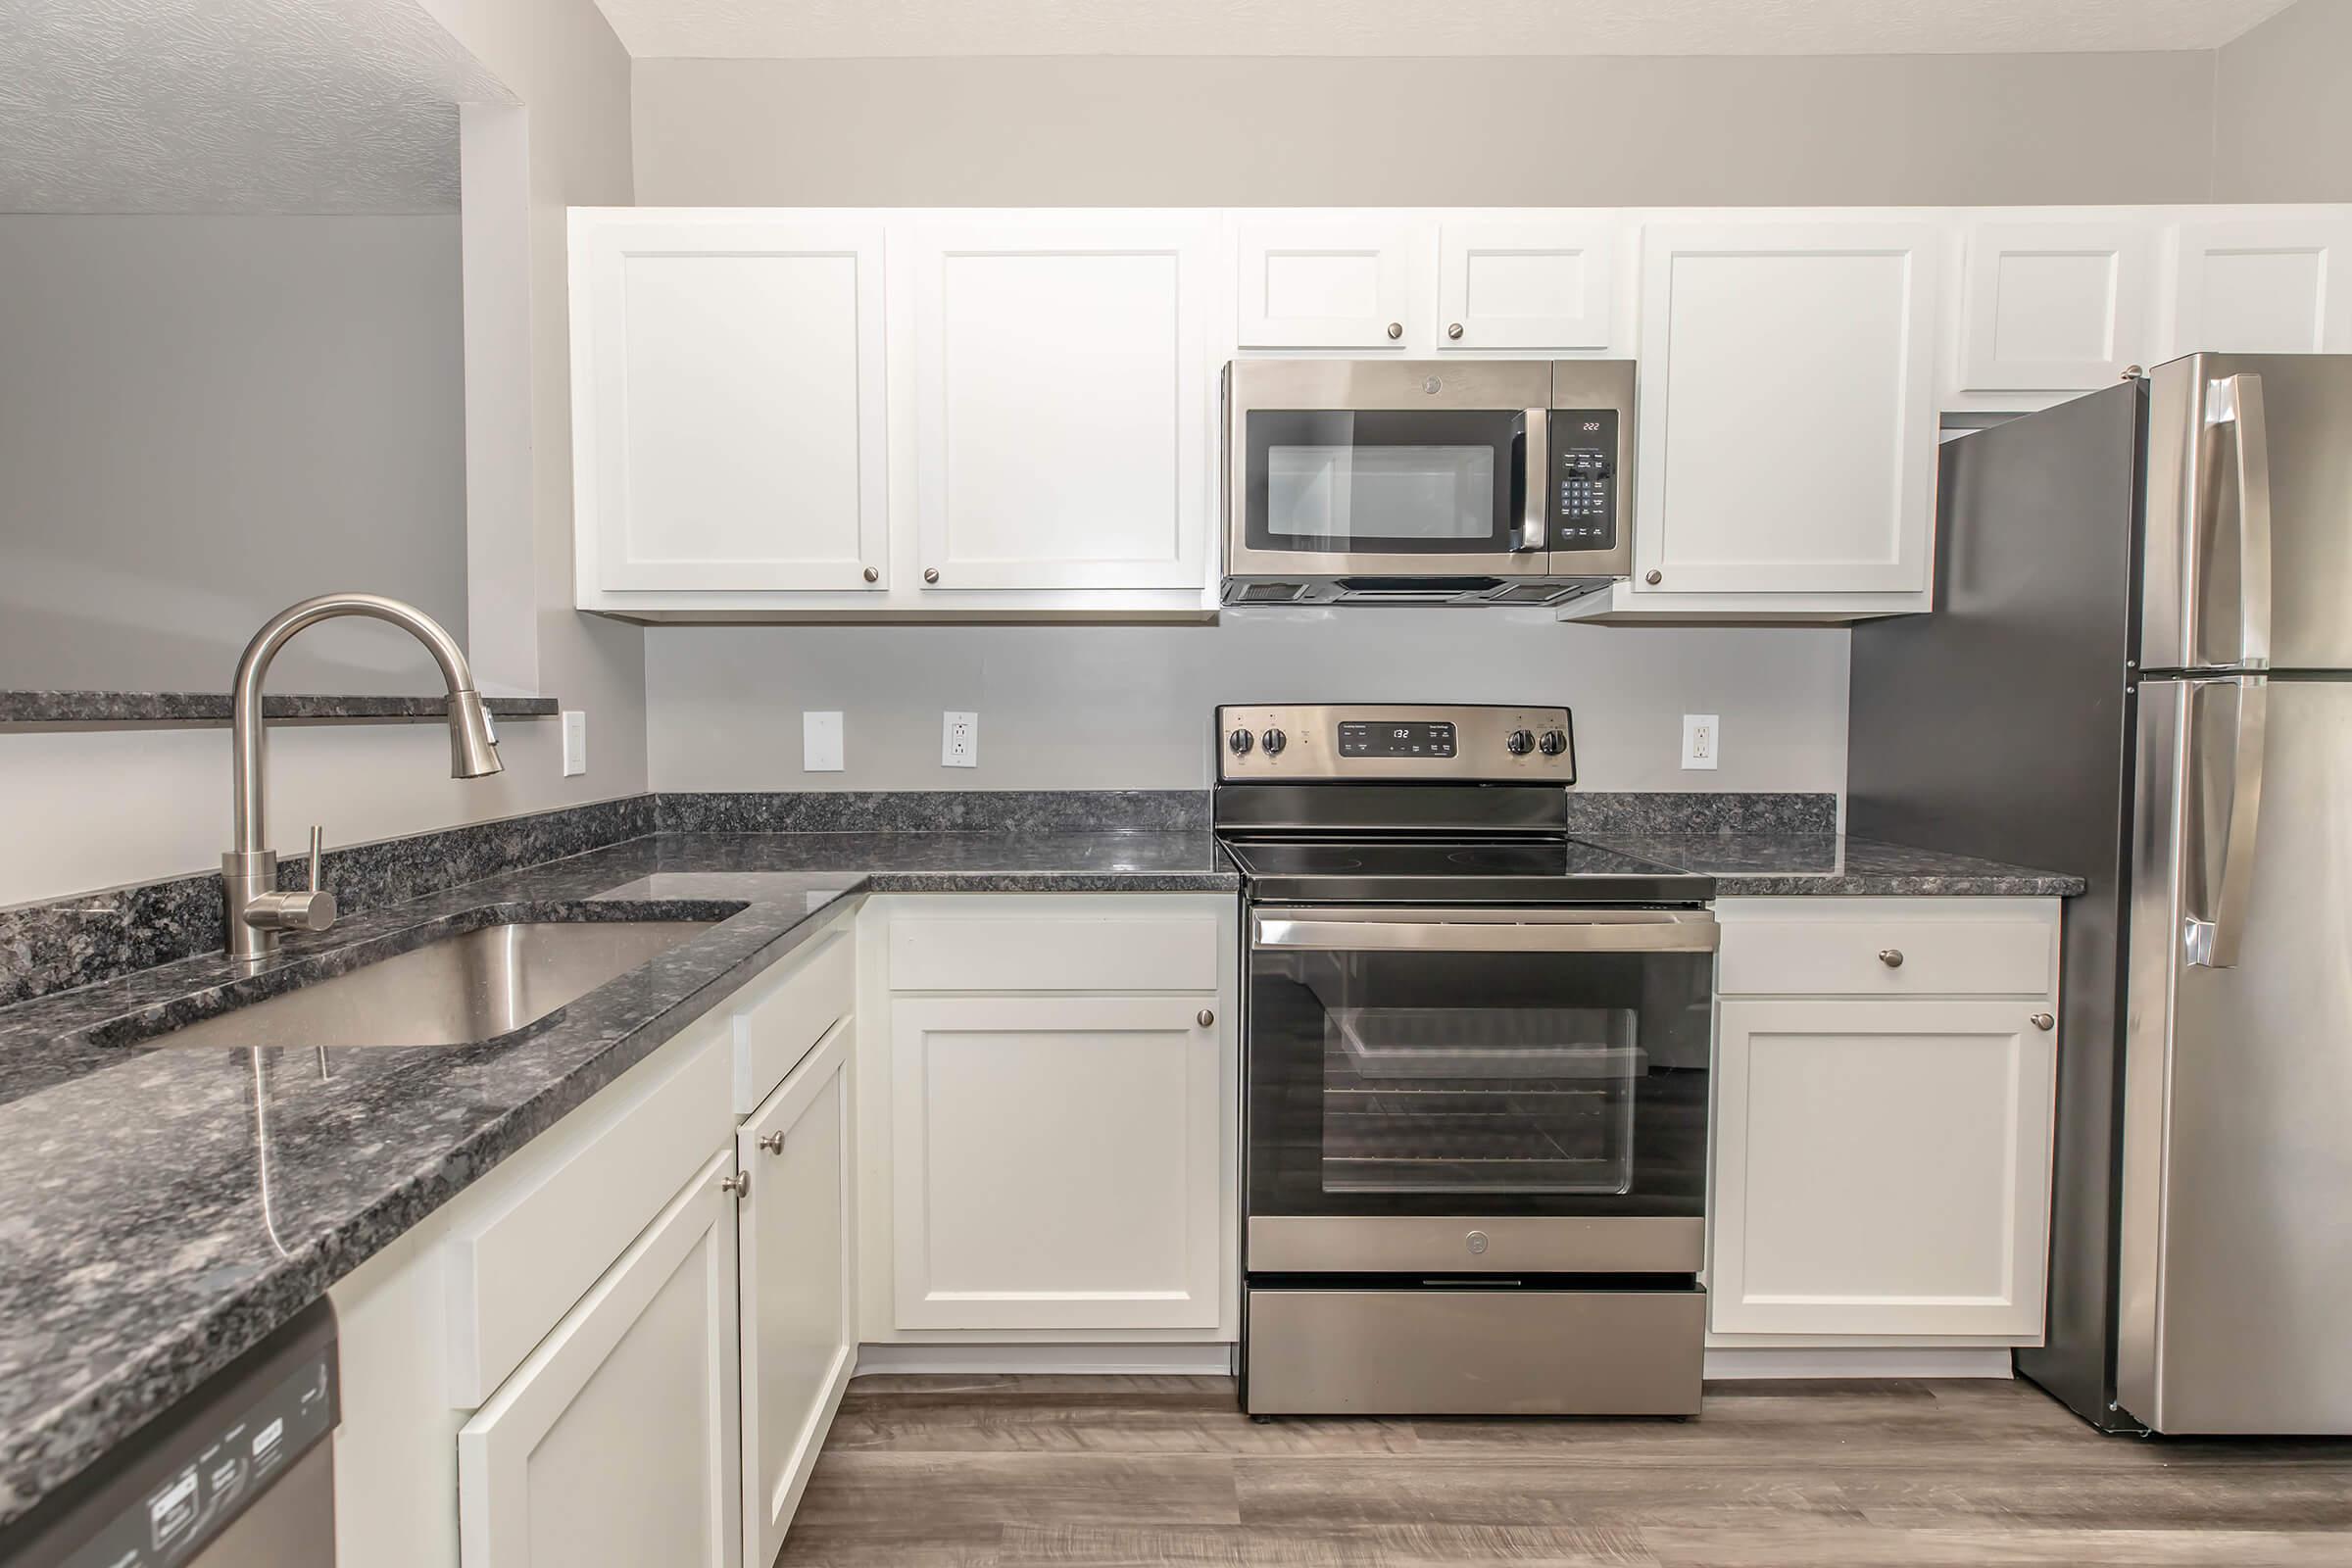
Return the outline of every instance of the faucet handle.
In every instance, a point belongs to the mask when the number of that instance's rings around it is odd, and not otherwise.
[[[307,859],[307,890],[317,894],[321,888],[321,870],[323,847],[323,828],[321,824],[313,824],[310,830],[310,839]]]
[[[323,827],[316,824],[311,827],[307,863],[307,889],[264,892],[247,901],[241,912],[246,924],[258,930],[324,932],[334,924],[339,912],[336,897],[322,888]]]

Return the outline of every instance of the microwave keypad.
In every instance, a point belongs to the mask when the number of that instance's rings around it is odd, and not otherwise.
[[[1615,410],[1553,412],[1551,416],[1553,480],[1551,545],[1552,549],[1598,550],[1611,548],[1615,542],[1616,461],[1618,418]]]

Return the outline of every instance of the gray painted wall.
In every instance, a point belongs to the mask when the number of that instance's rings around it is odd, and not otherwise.
[[[2065,203],[2205,200],[2212,139],[2213,57],[2186,53],[1748,58],[1391,59],[1017,58],[763,61],[639,60],[633,69],[636,191],[645,204],[1054,205],[1451,204],[1699,205]]]
[[[0,688],[226,689],[243,644],[267,615],[311,593],[355,587],[415,601],[463,637],[466,621],[463,386],[458,217],[0,216]],[[437,690],[436,676],[412,641],[388,626],[347,621],[319,627],[292,643],[273,669],[272,689],[361,692]]]
[[[2303,0],[2217,52],[2214,158],[2214,198],[2228,202],[2352,201],[2352,0]]]
[[[1358,609],[1230,612],[1218,626],[1090,626],[659,628],[648,633],[648,718],[652,780],[655,789],[1200,788],[1210,780],[1211,710],[1217,703],[1298,700],[1481,701],[1564,704],[1574,709],[1582,783],[1603,790],[1704,788],[1841,791],[1843,783],[1848,634],[1835,629],[1604,628],[1557,624],[1540,612]],[[802,710],[838,710],[845,713],[845,771],[802,773]],[[1722,767],[1713,773],[1679,770],[1680,715],[1688,710],[1720,714]],[[941,713],[948,709],[980,713],[979,766],[950,769],[940,766]]]

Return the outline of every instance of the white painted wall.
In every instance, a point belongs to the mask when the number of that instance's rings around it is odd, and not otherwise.
[[[1050,205],[1453,204],[1715,205],[2164,202],[2205,200],[2209,176],[2213,58],[2189,53],[1709,58],[1065,58],[748,60],[645,59],[634,66],[638,199],[649,204]]]
[[[466,611],[461,315],[457,217],[0,216],[0,688],[226,689],[242,646],[265,618],[294,601],[324,591],[360,588],[413,601],[464,638]],[[367,693],[439,690],[432,666],[409,638],[382,624],[343,620],[291,643],[273,672],[276,690]]]
[[[514,183],[527,201],[528,419],[504,455],[521,467],[512,505],[467,526],[511,530],[494,599],[472,605],[470,642],[479,647],[485,623],[507,630],[519,618],[533,630],[537,688],[591,713],[586,775],[561,778],[559,727],[551,722],[502,725],[503,776],[470,784],[449,780],[445,733],[433,726],[355,726],[281,731],[271,739],[271,832],[281,852],[299,849],[307,821],[323,820],[331,843],[348,843],[637,793],[646,787],[643,639],[637,629],[571,611],[568,375],[564,214],[566,205],[631,202],[629,63],[592,0],[430,0],[433,17],[521,102],[528,168]],[[118,883],[213,869],[227,841],[228,748],[224,730],[0,734],[0,906]]]
[[[1718,789],[1843,790],[1848,634],[1839,628],[1606,628],[1560,624],[1539,612],[1357,608],[1230,612],[1218,626],[874,626],[659,629],[648,636],[648,726],[658,790],[851,789],[1203,788],[1211,781],[1211,710],[1219,703],[1262,701],[1485,701],[1567,704],[1574,711],[1582,784],[1596,790]],[[845,713],[845,771],[802,773],[800,711],[831,709]],[[1689,710],[1722,716],[1722,767],[1713,773],[1679,770],[1680,715]],[[980,766],[968,769],[940,766],[942,710],[980,713]]]
[[[2352,201],[2352,0],[2302,0],[2217,52],[2214,159],[2215,198],[2226,202]]]

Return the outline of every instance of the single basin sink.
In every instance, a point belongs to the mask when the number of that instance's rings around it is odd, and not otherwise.
[[[527,1026],[614,977],[629,972],[717,922],[704,919],[499,922],[453,934],[365,966],[141,1041],[151,1047],[396,1047],[466,1045],[488,1041]]]

